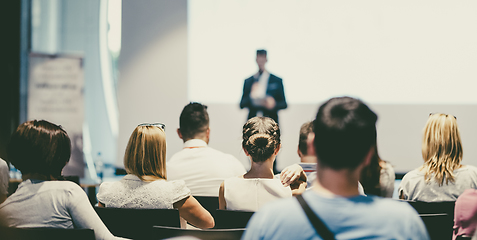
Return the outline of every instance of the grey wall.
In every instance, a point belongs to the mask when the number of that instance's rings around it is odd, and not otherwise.
[[[169,1],[144,0],[139,2],[123,1],[122,50],[119,63],[120,75],[118,85],[118,90],[120,117],[119,122],[120,126],[119,135],[117,164],[122,166],[122,158],[129,136],[139,122],[164,122],[167,126],[168,157],[182,148],[182,141],[177,137],[178,119],[183,106],[188,103],[187,92],[187,0]],[[457,116],[464,145],[464,164],[477,165],[477,126],[474,119],[477,119],[477,105],[370,105],[378,114],[378,147],[382,158],[391,162],[398,172],[406,172],[421,165],[421,138],[422,130],[430,112],[444,112]],[[211,137],[210,146],[236,156],[248,167],[249,164],[241,149],[241,128],[246,119],[246,111],[238,108],[239,98],[236,104],[208,104],[211,123]],[[320,103],[314,104],[290,104],[288,109],[280,112],[283,148],[278,158],[278,167],[282,168],[299,160],[296,153],[299,128],[303,122],[313,119]]]
[[[122,42],[121,54],[118,63],[119,71],[118,88],[119,122],[118,153],[117,164],[122,166],[122,159],[128,139],[137,124],[145,122],[162,122],[166,124],[166,131],[168,140],[168,156],[181,149],[181,144],[176,141],[175,129],[178,128],[178,117],[183,107],[187,102],[187,0],[173,1],[144,0],[139,2],[135,1],[123,1]]]

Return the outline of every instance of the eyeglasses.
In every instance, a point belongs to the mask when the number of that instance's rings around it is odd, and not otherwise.
[[[453,116],[457,121],[457,117],[453,115],[447,114],[445,114],[446,117],[450,116],[448,115]],[[439,114],[437,113],[429,113],[429,116],[436,114]]]
[[[165,130],[165,126],[166,128],[165,124],[161,123],[142,123],[137,126],[153,126],[161,128],[164,132]]]

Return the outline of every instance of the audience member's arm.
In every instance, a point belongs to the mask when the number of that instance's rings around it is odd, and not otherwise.
[[[4,160],[0,158],[0,203],[2,203],[6,199],[8,195],[9,179],[9,169],[8,165]]]
[[[219,189],[219,209],[226,209],[226,203],[224,195],[224,182],[222,182]]]
[[[88,229],[94,229],[95,238],[96,240],[105,239],[122,239],[124,238],[114,237],[110,232],[96,213],[89,201],[85,193],[82,189],[78,187],[78,189],[71,192],[71,196],[69,198],[71,202],[69,209],[70,214],[75,227],[75,228]]]
[[[293,165],[287,167],[281,172],[280,177],[281,181],[284,186],[289,186],[294,183],[296,183],[305,182],[306,184],[307,179],[306,175],[303,170],[302,167],[297,164],[293,164]]]
[[[173,204],[173,206],[179,210],[179,215],[183,218],[189,223],[199,228],[210,228],[214,227],[215,223],[213,218],[209,212],[201,206],[199,202],[192,196],[189,196]]]
[[[2,194],[0,194],[0,204],[4,202],[6,200],[7,196],[8,195]]]

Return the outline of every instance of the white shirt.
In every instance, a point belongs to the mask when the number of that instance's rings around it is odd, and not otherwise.
[[[119,182],[105,182],[101,184],[97,195],[98,201],[102,203],[107,207],[122,208],[163,209],[173,209],[173,204],[191,195],[189,190],[185,185],[184,181],[174,181],[158,180],[150,182],[145,182],[134,175],[130,174],[123,177]]]
[[[184,145],[184,149],[173,155],[167,163],[167,174],[168,180],[184,180],[186,185],[190,190],[193,196],[213,196],[218,197],[219,189],[222,182],[228,178],[243,175],[246,171],[243,165],[236,158],[229,154],[224,153],[209,147],[205,141],[198,139],[193,139],[185,142]]]
[[[276,199],[288,197],[292,197],[292,193],[290,187],[284,187],[279,178],[270,179],[256,178],[245,179],[242,177],[235,177],[224,180],[224,196],[227,209],[232,210],[252,211],[255,212],[265,204]]]
[[[259,77],[257,72],[257,74],[253,77],[257,78],[258,77],[258,81],[252,85],[251,91],[250,93],[250,97],[255,105],[258,106],[263,106],[264,104],[264,100],[266,97],[266,91],[267,91],[270,74],[269,72],[265,70]]]
[[[0,206],[0,226],[24,228],[64,228],[69,229],[73,228],[86,229],[94,229],[95,239],[113,239],[115,238],[109,231],[98,216],[91,205],[83,189],[73,182],[67,181],[50,181],[32,180],[28,179],[21,183],[15,193],[10,196]]]
[[[6,195],[8,194],[9,180],[9,168],[6,162],[0,158],[0,194]]]

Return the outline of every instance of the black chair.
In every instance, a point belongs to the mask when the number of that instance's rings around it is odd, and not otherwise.
[[[452,217],[452,219],[454,215],[455,201],[433,202],[410,201],[409,201],[404,201],[409,203],[419,214],[430,214],[445,213]]]
[[[220,229],[246,228],[248,222],[254,213],[254,212],[243,211],[227,210],[223,210],[217,209],[215,215],[216,213],[215,220],[215,228]]]
[[[204,196],[194,196],[194,197],[206,210],[210,212],[213,217],[215,218],[215,213],[216,211],[219,207],[219,202],[218,197]]]
[[[190,236],[195,237],[199,239],[210,240],[220,240],[224,239],[231,240],[240,240],[245,230],[246,229],[207,229],[203,230],[199,229],[184,229],[172,227],[156,226],[153,229],[150,239],[162,239],[175,237],[180,236]]]
[[[438,213],[436,214],[421,214],[419,215],[423,221],[429,234],[430,239],[434,240],[441,239],[452,239],[453,231],[453,217],[452,217],[445,213]]]
[[[425,224],[431,238],[432,239],[452,239],[454,219],[454,215],[455,201],[433,202],[409,201],[404,201],[411,205],[418,213],[421,217]]]
[[[149,239],[153,226],[159,226],[180,227],[180,219],[178,209],[134,209],[93,207],[103,222],[113,235],[127,238],[138,239]]]
[[[53,240],[62,240],[66,239],[71,240],[94,240],[95,238],[94,231],[91,229],[70,229],[48,228],[14,228],[0,227],[0,239],[5,240],[42,240],[46,239]]]

